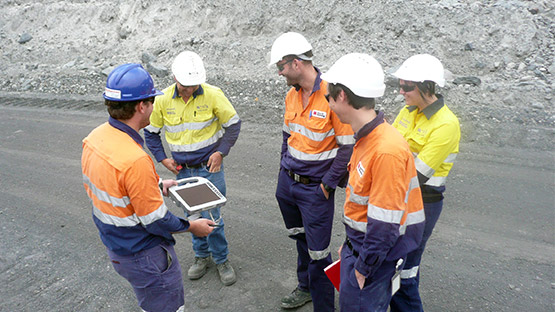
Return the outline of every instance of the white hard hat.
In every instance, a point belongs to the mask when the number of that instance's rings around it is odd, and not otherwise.
[[[288,32],[279,36],[274,42],[271,50],[269,67],[277,63],[284,57],[288,55],[295,55],[299,56],[311,50],[312,50],[312,46],[306,39],[303,35],[295,32]],[[306,60],[311,60],[311,57],[301,57]]]
[[[403,63],[392,75],[403,80],[416,82],[433,81],[442,88],[445,84],[444,68],[439,59],[429,54],[419,54],[410,57],[406,60]]]
[[[385,90],[384,73],[382,68],[378,61],[368,54],[356,53],[353,53],[343,56],[333,64],[329,70],[320,77],[330,83],[338,83],[343,85],[350,89],[355,95],[366,98],[374,98],[383,96]]]
[[[204,67],[203,62],[199,55],[194,52],[190,51],[184,51],[179,54],[174,60],[171,67],[173,75],[174,75],[176,80],[183,86],[193,86],[198,85],[206,81],[206,72]]]

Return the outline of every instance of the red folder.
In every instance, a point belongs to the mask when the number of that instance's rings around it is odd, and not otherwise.
[[[339,259],[327,266],[324,270],[324,271],[329,279],[337,290],[339,291],[340,279],[340,259]]]

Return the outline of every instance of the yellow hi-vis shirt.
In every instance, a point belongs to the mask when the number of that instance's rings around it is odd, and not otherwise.
[[[429,179],[423,184],[434,187],[440,187],[445,185],[446,179],[453,165],[455,159],[459,151],[460,131],[459,120],[448,107],[444,104],[442,96],[438,95],[438,100],[421,111],[415,106],[406,106],[400,112],[394,121],[393,125],[403,136],[409,144],[410,149],[415,157],[415,161],[417,172]]]
[[[181,97],[174,97],[175,87],[175,83],[163,90],[164,95],[156,97],[153,111],[150,118],[150,124],[146,129],[153,133],[159,133],[161,129],[165,127],[165,137],[169,147],[172,152],[194,152],[212,145],[216,143],[224,134],[224,128],[228,126],[236,123],[240,120],[234,108],[226,97],[221,89],[206,83],[201,84],[204,93],[195,97],[191,96],[185,105]]]

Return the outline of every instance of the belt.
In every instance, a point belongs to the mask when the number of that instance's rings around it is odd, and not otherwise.
[[[304,184],[319,183],[320,183],[320,181],[314,180],[307,176],[305,176],[299,175],[290,170],[288,170],[286,169],[285,171],[294,181],[299,182]]]
[[[191,169],[196,169],[200,168],[205,167],[207,166],[207,162],[204,162],[194,165],[184,163],[180,164],[178,164],[184,168]]]
[[[354,256],[358,258],[359,254],[353,247],[351,242],[350,241],[348,237],[347,237],[345,241],[345,245],[349,248]]]

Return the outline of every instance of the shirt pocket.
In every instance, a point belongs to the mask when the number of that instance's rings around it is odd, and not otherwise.
[[[419,153],[421,151],[427,140],[427,137],[419,132],[415,129],[407,138],[411,151]]]

